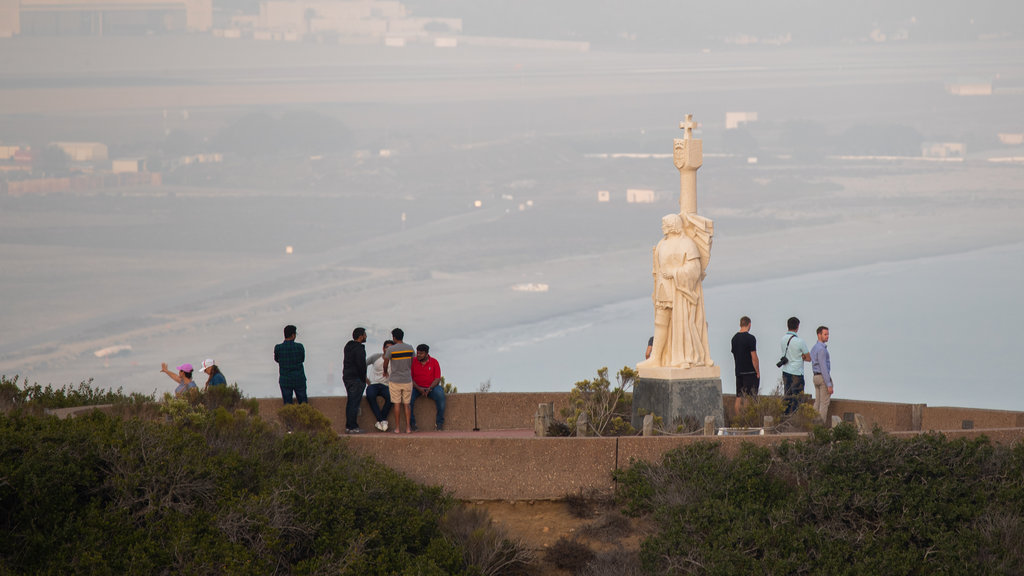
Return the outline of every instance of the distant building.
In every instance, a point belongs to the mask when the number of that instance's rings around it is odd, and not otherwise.
[[[15,156],[20,149],[20,146],[0,145],[0,160],[13,160]]]
[[[969,79],[959,79],[946,84],[946,91],[953,95],[967,96],[982,95],[992,95],[993,91],[991,80]]]
[[[111,171],[116,174],[146,172],[146,162],[144,158],[121,158],[121,159],[113,159]]]
[[[758,112],[726,112],[726,117],[725,121],[727,130],[735,129],[744,124],[758,121]]]
[[[403,46],[406,39],[438,33],[447,34],[462,33],[462,20],[458,18],[437,18],[411,17],[407,8],[401,2],[386,0],[338,1],[324,0],[268,0],[260,3],[260,13],[257,23],[257,31],[262,35],[269,33],[286,35],[293,34],[299,37],[309,34],[331,33],[343,37],[361,37],[382,40],[386,38],[388,46]],[[444,46],[453,45],[454,39],[450,39]]]
[[[655,194],[653,190],[641,189],[627,189],[627,203],[653,203],[655,200]]]
[[[0,36],[28,35],[33,36],[68,36],[118,34],[142,34],[189,31],[206,31],[212,27],[212,0],[0,0]]]
[[[72,162],[87,162],[104,161],[108,159],[108,149],[106,145],[98,142],[53,142],[52,145],[57,147],[64,151]]]
[[[1001,143],[1005,145],[1019,145],[1024,144],[1024,133],[999,133],[998,137]]]
[[[922,156],[929,158],[962,158],[966,156],[966,144],[958,142],[924,142],[922,145]]]

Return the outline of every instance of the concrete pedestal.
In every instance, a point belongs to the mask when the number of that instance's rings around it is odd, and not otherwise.
[[[714,416],[716,427],[724,427],[722,384],[720,377],[662,379],[645,377],[640,377],[633,383],[632,424],[634,428],[639,429],[643,426],[643,414],[652,413],[663,419],[663,427],[667,430],[673,430],[690,418],[698,428],[704,425],[705,416]]]

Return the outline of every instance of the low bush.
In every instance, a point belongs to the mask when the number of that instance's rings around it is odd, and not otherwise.
[[[591,548],[574,538],[572,539],[563,536],[545,551],[545,557],[546,561],[560,569],[568,571],[574,575],[582,573],[595,558],[596,554]]]
[[[19,375],[10,378],[4,375],[0,377],[0,412],[18,408],[25,409],[38,413],[51,409],[98,405],[152,402],[154,397],[137,393],[125,394],[120,387],[116,390],[94,387],[92,378],[75,385],[70,384],[58,387],[49,384],[44,387],[37,383],[29,385],[26,381],[19,385]]]
[[[579,572],[580,576],[646,576],[642,570],[639,557],[637,552],[620,548],[597,553],[595,557],[584,569]]]
[[[931,433],[903,440],[882,434],[860,435],[848,424],[830,430],[818,428],[807,441],[783,443],[773,448],[744,445],[735,457],[724,456],[717,443],[701,442],[666,454],[661,464],[637,463],[617,473],[619,501],[628,513],[649,515],[659,530],[643,542],[640,557],[646,574],[1018,574],[1024,558],[1024,444],[1009,448],[992,445],[988,440],[949,439]]]
[[[592,522],[581,528],[580,534],[589,538],[605,541],[614,541],[624,537],[630,534],[632,530],[630,519],[618,511],[611,510],[600,515]]]
[[[289,404],[282,407],[278,412],[278,417],[288,430],[298,432],[333,434],[330,420],[315,408],[307,404]]]
[[[614,388],[608,378],[608,367],[603,367],[598,370],[596,379],[579,381],[570,392],[569,407],[562,409],[561,413],[570,429],[576,434],[580,415],[585,413],[589,422],[587,434],[602,436],[612,435],[616,436],[636,434],[636,430],[631,425],[632,395],[629,391],[637,376],[636,371],[626,365],[616,374],[617,384]]]
[[[515,576],[532,574],[535,570],[536,555],[520,541],[509,537],[503,529],[493,524],[486,510],[459,504],[448,511],[441,523],[443,533],[463,550],[466,570],[477,571],[483,576]]]
[[[572,492],[565,495],[563,499],[567,506],[570,513],[577,518],[590,518],[595,516],[601,509],[608,508],[614,504],[611,495],[600,491],[594,488],[587,489],[579,488],[576,492]]]
[[[572,431],[567,423],[557,420],[553,420],[550,424],[547,430],[547,436],[552,437],[568,437],[572,435]]]
[[[65,420],[18,411],[0,417],[0,574],[51,574],[90,573],[144,575],[163,573],[249,575],[254,574],[435,575],[475,573],[467,568],[460,547],[441,536],[440,520],[455,503],[438,488],[421,486],[366,458],[353,455],[335,434],[284,434],[243,410],[215,409],[202,420],[187,416],[179,424],[116,418],[97,411]]]

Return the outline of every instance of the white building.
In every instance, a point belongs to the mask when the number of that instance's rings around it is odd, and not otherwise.
[[[965,143],[957,142],[924,142],[922,145],[922,156],[930,158],[964,158],[966,155],[966,147]]]
[[[627,203],[653,203],[655,200],[655,194],[653,190],[643,189],[627,189]]]
[[[126,158],[114,159],[112,162],[112,172],[116,174],[146,172],[146,163],[145,158],[137,157],[139,158]]]
[[[88,162],[103,161],[108,159],[108,149],[106,145],[98,142],[53,142],[52,145],[57,147],[64,151],[72,162]]]
[[[727,130],[735,129],[744,124],[755,122],[758,120],[758,112],[726,112],[725,122]]]

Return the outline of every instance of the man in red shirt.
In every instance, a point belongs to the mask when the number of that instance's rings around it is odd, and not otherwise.
[[[436,406],[436,430],[441,431],[444,425],[444,416],[446,400],[444,388],[441,384],[441,371],[438,361],[429,355],[429,346],[425,344],[419,344],[416,349],[417,351],[416,358],[412,363],[411,369],[413,381],[413,389],[410,402],[410,406],[412,410],[412,416],[410,422],[412,430],[416,430],[416,424],[414,406],[415,402],[419,396],[425,396],[433,400]]]

